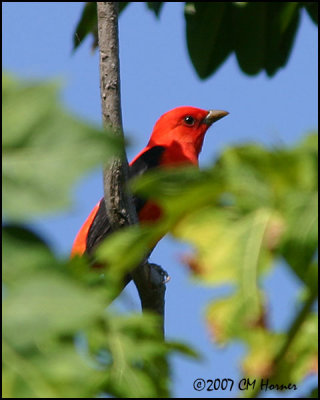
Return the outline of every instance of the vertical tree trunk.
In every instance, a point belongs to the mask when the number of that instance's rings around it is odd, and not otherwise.
[[[113,129],[114,135],[119,136],[124,139],[122,124],[120,97],[120,78],[118,32],[118,2],[97,2],[98,22],[98,32],[100,55],[100,85],[103,121],[104,125]],[[104,168],[104,190],[107,213],[112,230],[116,230],[123,226],[133,224],[138,222],[138,220],[131,196],[124,188],[124,186],[128,178],[128,163],[124,149],[122,157],[114,158],[111,164]]]
[[[119,55],[118,26],[118,2],[97,2],[98,24],[98,33],[100,57],[100,85],[102,108],[103,122],[106,127],[111,127],[115,135],[119,136],[124,139],[122,124],[120,96],[120,78]],[[108,218],[112,229],[116,230],[124,226],[139,223],[132,197],[125,187],[128,177],[128,162],[124,148],[122,157],[115,157],[104,169],[104,196]],[[145,260],[141,260],[141,264],[131,273],[138,291],[143,310],[152,310],[161,316],[161,331],[164,332],[164,305],[165,285],[162,270],[153,266]]]

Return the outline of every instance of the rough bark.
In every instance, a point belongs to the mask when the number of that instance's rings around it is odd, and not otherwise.
[[[122,124],[120,94],[120,75],[118,29],[118,2],[97,2],[99,51],[100,55],[100,85],[102,108],[103,122],[105,127],[111,127],[114,134],[124,139]],[[131,195],[126,189],[126,183],[128,179],[128,163],[124,148],[122,157],[115,157],[104,169],[104,195],[107,213],[112,229],[117,230],[125,226],[138,223],[138,219]],[[165,281],[163,271],[144,260],[141,260],[141,264],[131,273],[138,291],[143,310],[152,310],[161,316],[162,323],[160,328],[163,332]]]

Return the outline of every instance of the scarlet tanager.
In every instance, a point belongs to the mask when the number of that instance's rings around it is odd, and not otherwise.
[[[176,108],[162,115],[156,123],[147,146],[131,161],[129,168],[129,178],[142,174],[151,169],[156,168],[186,165],[198,165],[198,157],[201,150],[205,134],[208,128],[216,121],[229,114],[228,112],[220,110],[211,110],[207,111],[193,107],[186,106]],[[76,236],[72,249],[71,256],[87,254],[91,255],[97,246],[111,231],[105,208],[104,199],[101,199],[93,209]],[[134,201],[140,222],[155,221],[161,216],[161,210],[155,203],[135,197]]]

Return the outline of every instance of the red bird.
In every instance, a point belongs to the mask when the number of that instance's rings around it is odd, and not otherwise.
[[[205,134],[208,128],[216,121],[229,114],[228,112],[219,110],[212,110],[208,111],[192,107],[178,107],[162,115],[156,123],[147,146],[134,158],[130,164],[129,171],[130,178],[140,175],[153,168],[167,166],[194,165],[198,166],[198,157],[201,150]],[[72,249],[71,256],[86,254],[91,255],[93,251],[96,247],[111,231],[105,209],[104,199],[101,199],[91,212],[87,219],[76,236]],[[136,197],[134,200],[140,222],[157,220],[161,214],[161,210],[156,204],[140,199]]]

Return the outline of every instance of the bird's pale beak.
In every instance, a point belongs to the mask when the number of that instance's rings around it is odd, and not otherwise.
[[[218,120],[224,117],[229,114],[229,112],[221,110],[209,110],[209,111],[207,115],[203,120],[202,123],[204,123],[210,126],[212,124]]]

